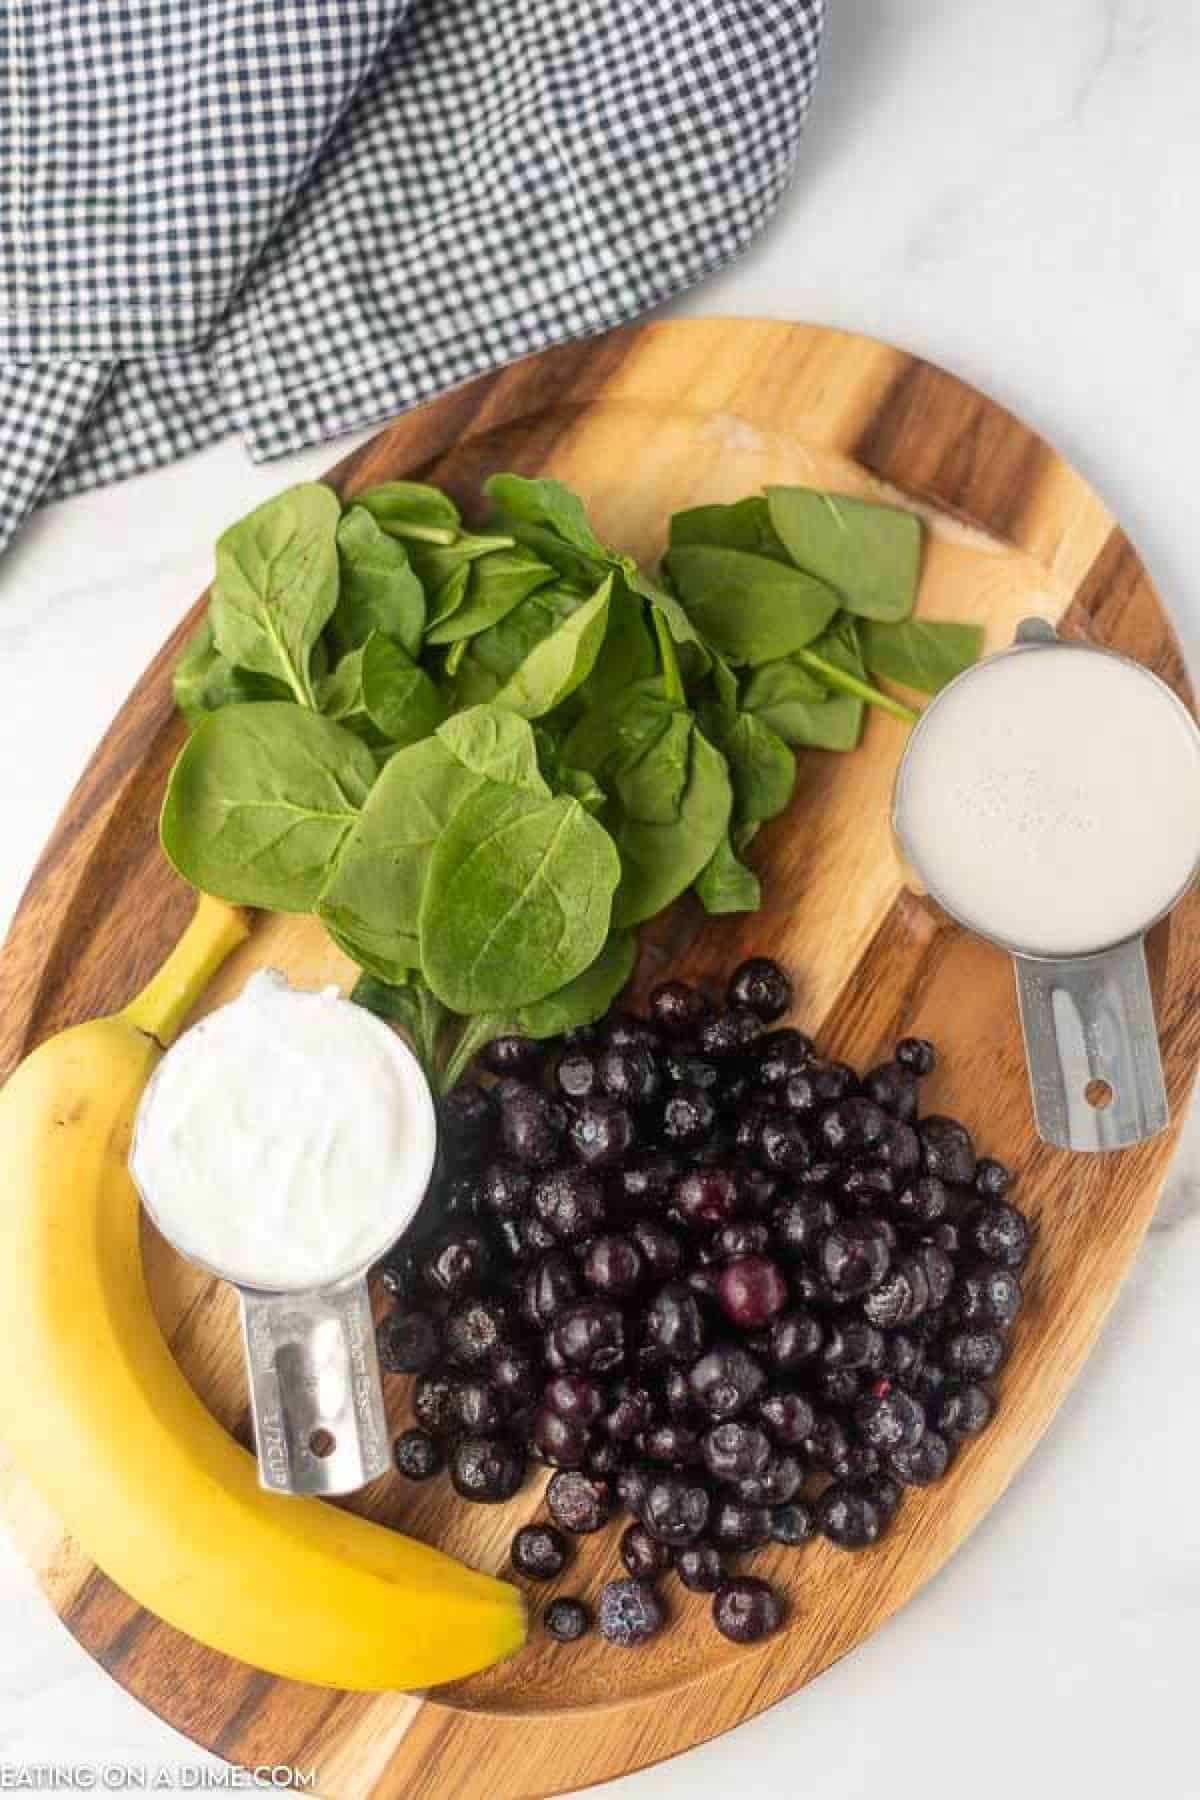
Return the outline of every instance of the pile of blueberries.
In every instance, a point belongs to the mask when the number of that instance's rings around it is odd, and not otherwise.
[[[735,970],[720,1008],[693,986],[671,980],[651,993],[648,1020],[621,1011],[553,1043],[501,1037],[481,1056],[495,1083],[464,1081],[441,1104],[441,1169],[416,1225],[376,1271],[396,1302],[378,1327],[384,1369],[414,1374],[414,1425],[395,1440],[396,1466],[417,1481],[448,1467],[455,1491],[473,1502],[503,1503],[521,1487],[530,1457],[555,1469],[544,1496],[551,1522],[526,1525],[513,1538],[512,1566],[529,1580],[556,1580],[568,1561],[569,1536],[600,1531],[621,1506],[632,1515],[619,1549],[629,1576],[604,1587],[597,1622],[607,1640],[626,1647],[647,1640],[666,1622],[659,1578],[672,1569],[686,1587],[712,1594],[716,1627],[736,1643],[753,1642],[778,1626],[783,1603],[768,1582],[729,1570],[728,1559],[771,1542],[799,1546],[817,1532],[849,1551],[874,1544],[892,1523],[904,1488],[937,1481],[963,1439],[984,1429],[994,1408],[986,1383],[1000,1369],[1023,1297],[1020,1276],[1032,1243],[1028,1221],[1006,1198],[1012,1178],[1001,1162],[977,1156],[968,1130],[949,1116],[919,1116],[919,1082],[935,1065],[932,1044],[909,1037],[866,1075],[820,1056],[800,1030],[771,1027],[791,1005],[791,984],[776,962],[754,957]],[[580,1600],[557,1597],[543,1615],[552,1636],[578,1638],[592,1622]]]

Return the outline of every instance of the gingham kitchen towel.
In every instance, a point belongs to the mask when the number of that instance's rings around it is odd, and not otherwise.
[[[236,430],[259,460],[390,415],[477,373],[559,340],[590,334],[643,311],[735,256],[766,219],[789,178],[815,76],[825,0],[118,0],[6,0],[0,12],[0,176],[0,545],[36,503],[149,468]]]

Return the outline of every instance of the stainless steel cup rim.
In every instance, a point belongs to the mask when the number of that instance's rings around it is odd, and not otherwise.
[[[906,784],[911,768],[910,752],[942,698],[999,660],[1051,648],[1087,653],[1119,662],[1142,677],[1170,702],[1199,744],[1200,727],[1188,707],[1164,681],[1144,665],[1118,651],[1083,640],[1059,638],[1052,627],[1040,620],[1023,621],[1014,644],[994,653],[958,674],[930,701],[911,730],[899,763],[894,783],[891,817],[893,831],[907,862],[938,906],[960,926],[1015,956],[1034,962],[1057,963],[1103,957],[1124,943],[1134,943],[1177,906],[1200,876],[1200,824],[1197,833],[1197,851],[1190,872],[1175,892],[1136,929],[1115,940],[1076,951],[1061,953],[1044,952],[1007,939],[956,909],[934,883],[929,883],[905,831],[904,810]]]

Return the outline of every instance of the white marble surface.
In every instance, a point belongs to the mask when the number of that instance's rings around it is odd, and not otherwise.
[[[747,258],[681,303],[680,312],[773,313],[860,328],[921,351],[982,385],[1038,426],[1092,477],[1141,547],[1196,662],[1200,649],[1195,563],[1200,328],[1196,185],[1200,150],[1200,8],[1166,0],[844,0],[832,7],[826,68],[797,181],[772,229]],[[1152,1233],[1094,1357],[1043,1446],[953,1564],[876,1639],[809,1689],[723,1740],[616,1785],[624,1800],[808,1792],[826,1799],[1005,1800],[1015,1788],[1120,1800],[1132,1789],[1175,1800],[1200,1792],[1193,1723],[1196,1618],[1200,1607],[1200,1457],[1193,1376],[1200,1352],[1193,1283],[1200,1281],[1200,1132],[1194,1118]],[[327,449],[254,470],[231,443],[152,476],[46,511],[0,565],[0,788],[7,799],[0,924],[6,923],[48,828],[113,710],[208,572],[213,534],[255,498],[329,463]],[[54,1622],[13,1552],[0,1540],[0,1763],[117,1759],[195,1768],[199,1754],[105,1680]]]

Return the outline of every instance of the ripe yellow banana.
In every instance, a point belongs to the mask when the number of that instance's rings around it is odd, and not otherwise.
[[[146,1290],[140,1254],[138,1200],[125,1165],[136,1106],[154,1064],[211,974],[247,931],[240,912],[206,897],[160,973],[123,1012],[64,1031],[35,1050],[0,1091],[0,1313],[6,1328],[0,1368],[0,1438],[95,1562],[141,1604],[201,1642],[279,1675],[352,1689],[424,1687],[472,1672],[514,1651],[524,1640],[524,1608],[515,1588],[471,1570],[435,1550],[319,1501],[274,1496],[259,1488],[254,1460],[224,1432],[192,1391],[160,1334]]]

